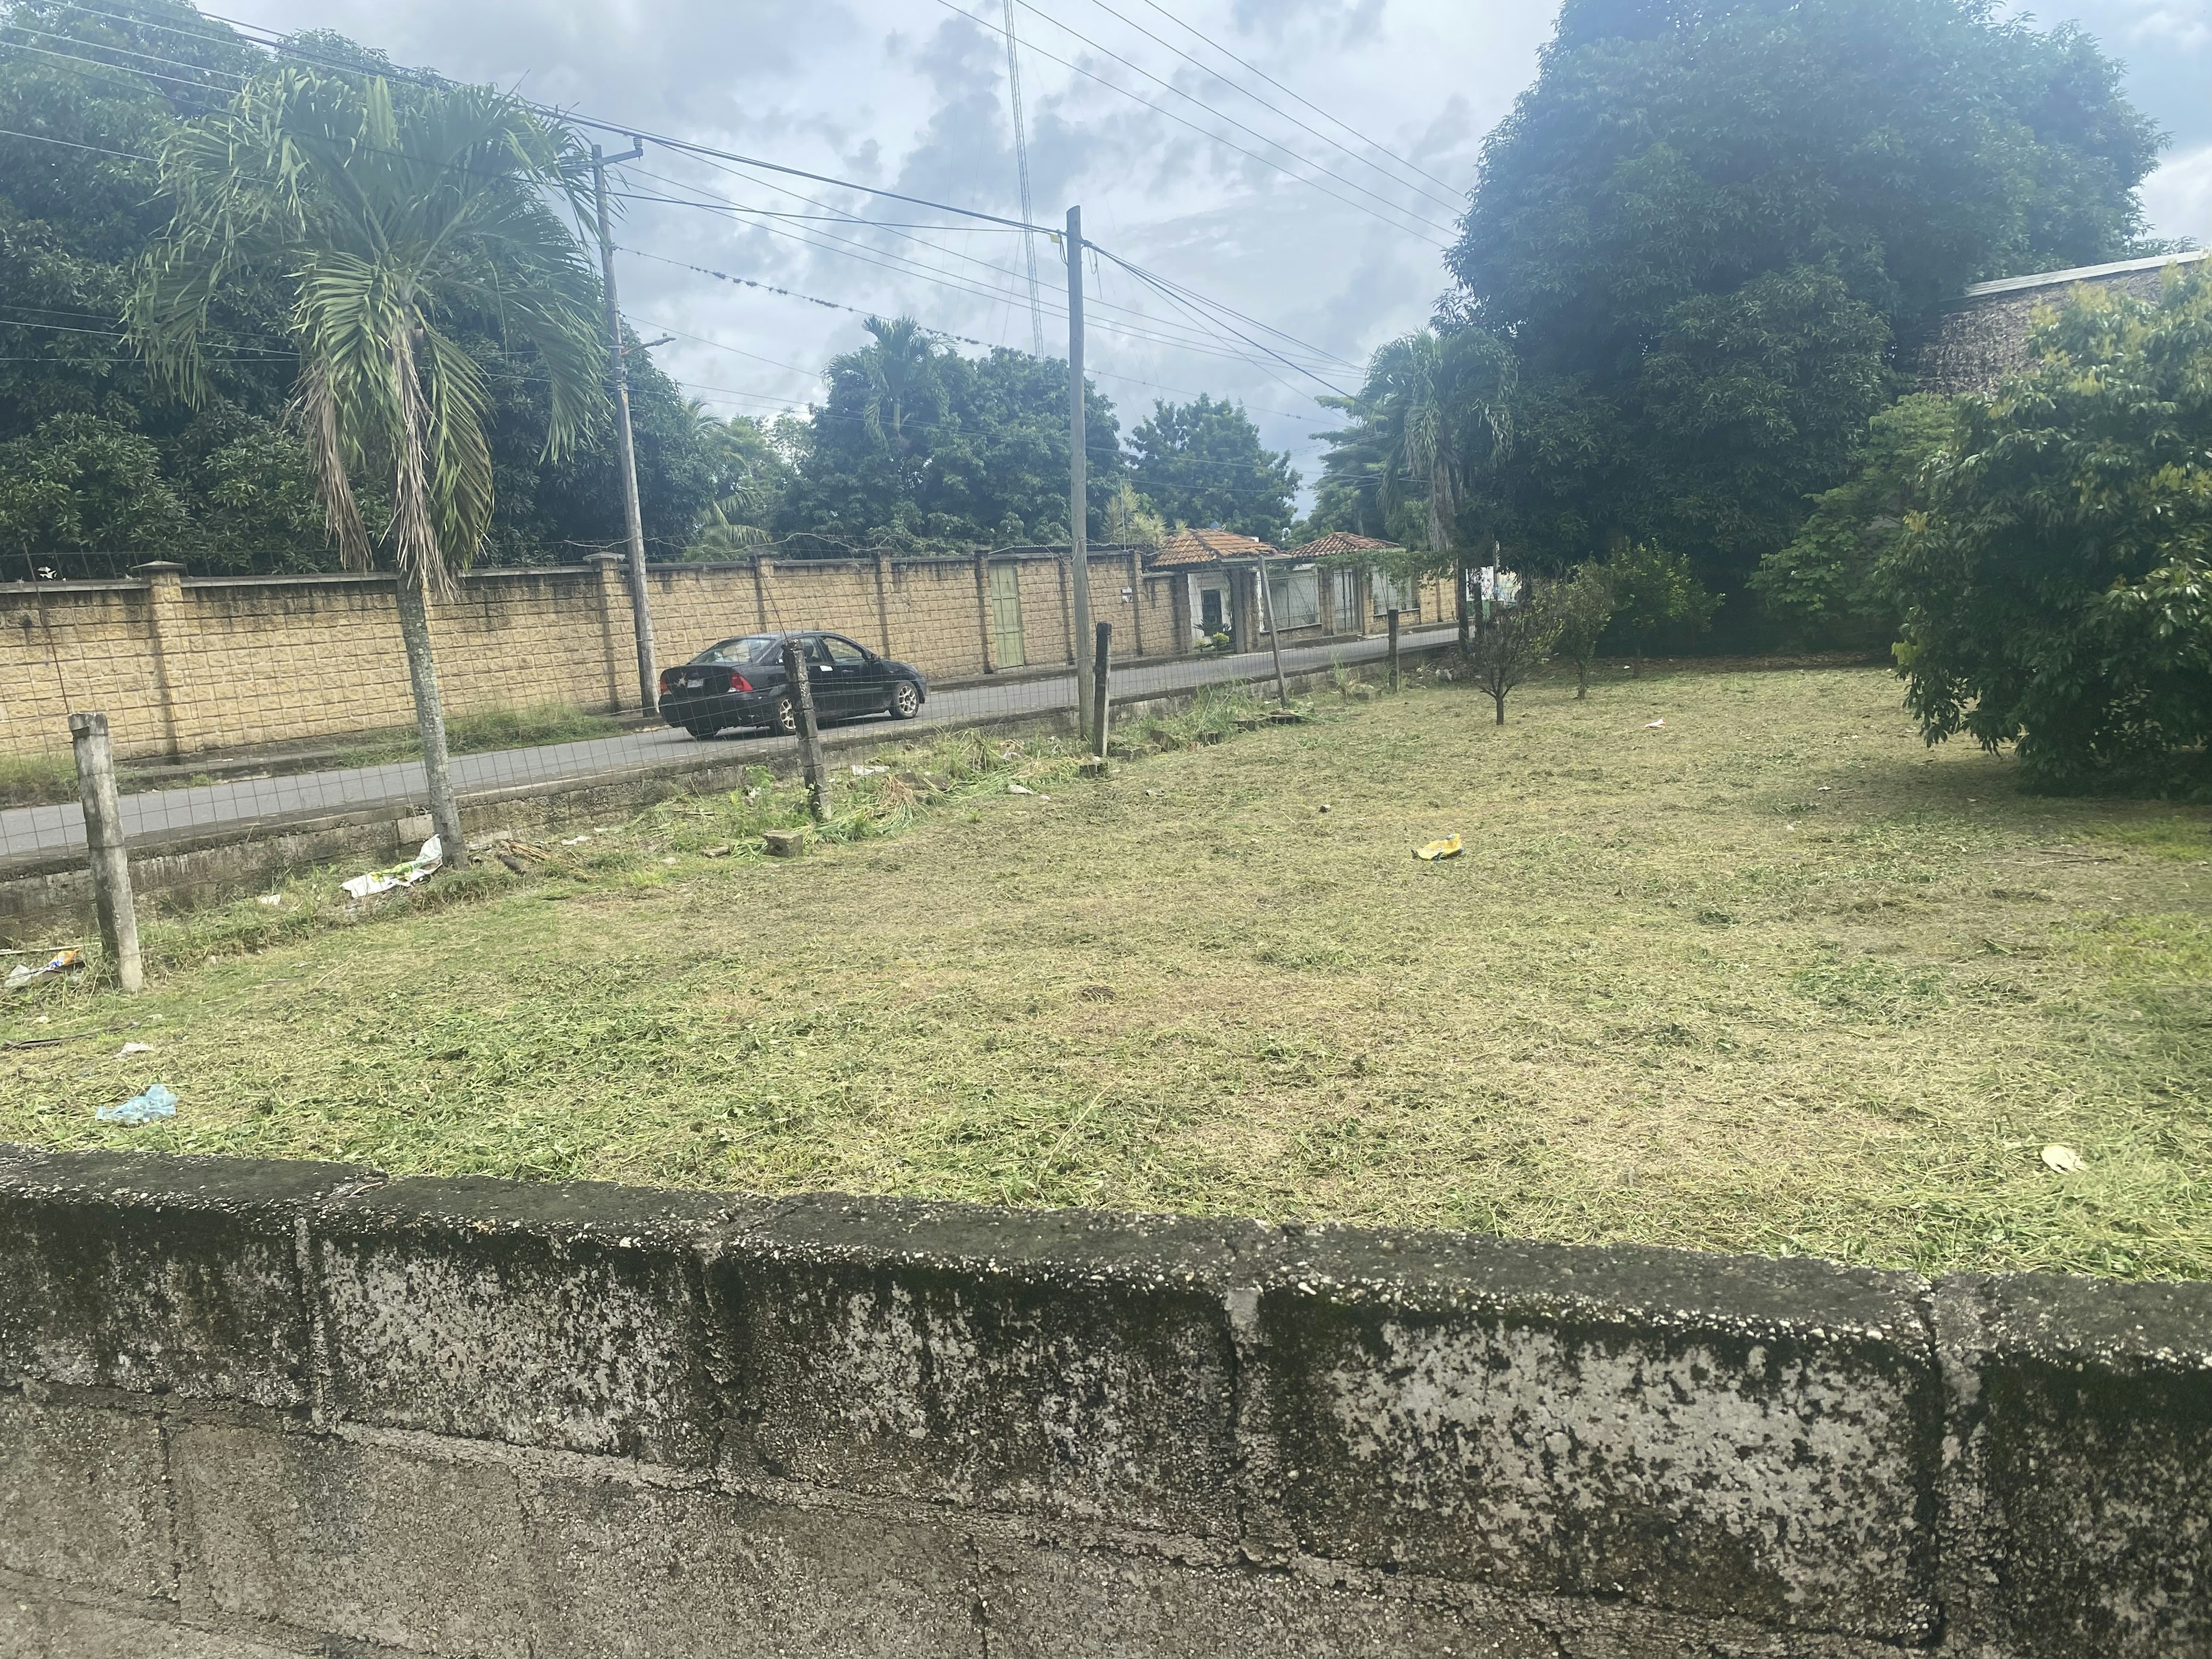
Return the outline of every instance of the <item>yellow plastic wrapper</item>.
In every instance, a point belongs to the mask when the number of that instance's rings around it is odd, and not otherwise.
[[[1414,849],[1414,857],[1424,861],[1433,861],[1459,856],[1462,850],[1462,838],[1457,833],[1450,836],[1433,841]]]

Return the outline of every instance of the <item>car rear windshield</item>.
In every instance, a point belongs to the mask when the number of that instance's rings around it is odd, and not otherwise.
[[[766,665],[777,660],[782,637],[776,635],[754,635],[726,640],[718,643],[692,659],[695,665]]]

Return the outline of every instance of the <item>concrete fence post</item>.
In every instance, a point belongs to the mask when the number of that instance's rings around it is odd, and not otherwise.
[[[103,949],[115,966],[118,986],[127,994],[143,990],[143,966],[106,716],[102,713],[76,713],[69,717],[86,830],[89,871]]]
[[[586,555],[586,563],[595,577],[593,600],[600,623],[609,712],[619,712],[625,707],[623,689],[628,674],[633,667],[628,641],[623,638],[630,599],[624,585],[623,556],[608,551]]]
[[[1388,646],[1388,689],[1392,693],[1397,693],[1401,688],[1400,665],[1400,611],[1394,606],[1387,613]]]
[[[179,696],[182,664],[172,654],[181,652],[187,631],[181,615],[183,564],[168,562],[152,562],[132,567],[130,574],[146,583],[148,592],[148,623],[156,691],[163,724],[166,750],[170,760],[180,760],[185,752],[185,720]]]

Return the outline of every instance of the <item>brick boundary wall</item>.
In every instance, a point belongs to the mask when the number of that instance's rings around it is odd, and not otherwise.
[[[386,1176],[348,1166],[2,1148],[0,1160],[0,1652],[14,1659],[426,1655],[521,1659],[782,1656],[1237,1659],[1953,1654],[2146,1659],[2212,1652],[2212,1285],[2118,1284],[2042,1276],[1918,1278],[1822,1262],[1510,1243],[1458,1236],[817,1196],[786,1198]]]
[[[68,713],[106,712],[119,758],[156,761],[412,726],[412,706],[390,575],[338,574],[193,578],[174,562],[149,562],[122,580],[0,584],[0,757],[69,751]],[[742,561],[648,566],[650,599],[663,666],[684,661],[719,639],[753,630],[829,628],[940,679],[964,679],[1073,661],[1073,611],[1066,550],[1025,548],[961,558]],[[580,566],[478,569],[461,576],[458,600],[430,608],[442,693],[449,715],[553,703],[617,714],[639,709],[633,619],[617,558],[599,554]],[[1115,624],[1115,653],[1122,660],[1188,654],[1193,649],[1184,568],[1147,569],[1136,549],[1095,547],[1087,554],[1092,617]],[[1001,641],[988,592],[994,567],[1012,570],[1017,625]],[[1422,583],[1420,602],[1444,615],[1444,584]],[[1380,631],[1364,605],[1340,632]],[[1328,634],[1325,625],[1283,631],[1291,644]]]

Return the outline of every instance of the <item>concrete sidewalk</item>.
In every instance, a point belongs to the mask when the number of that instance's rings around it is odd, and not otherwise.
[[[135,844],[233,830],[244,836],[315,815],[422,807],[427,799],[423,769],[418,761],[272,776],[130,794],[122,800],[126,833]],[[732,734],[702,742],[672,728],[657,727],[599,739],[456,757],[452,763],[455,787],[462,796],[532,785],[571,787],[602,777],[664,769],[673,771],[776,752],[790,740]],[[931,696],[916,726],[971,725],[1073,708],[1076,684],[1072,671],[1049,676],[964,686]],[[1180,659],[1117,671],[1111,684],[1116,699],[1170,694],[1208,685],[1268,681],[1274,669],[1269,653],[1232,656]],[[67,854],[85,846],[82,810],[72,805],[25,807],[0,811],[0,860]],[[1285,673],[1309,673],[1338,662],[1368,665],[1386,655],[1387,641],[1374,636],[1284,651]],[[1407,631],[1401,640],[1406,652],[1431,648],[1455,637],[1449,624]],[[910,728],[878,719],[847,731],[871,730],[889,738]]]

